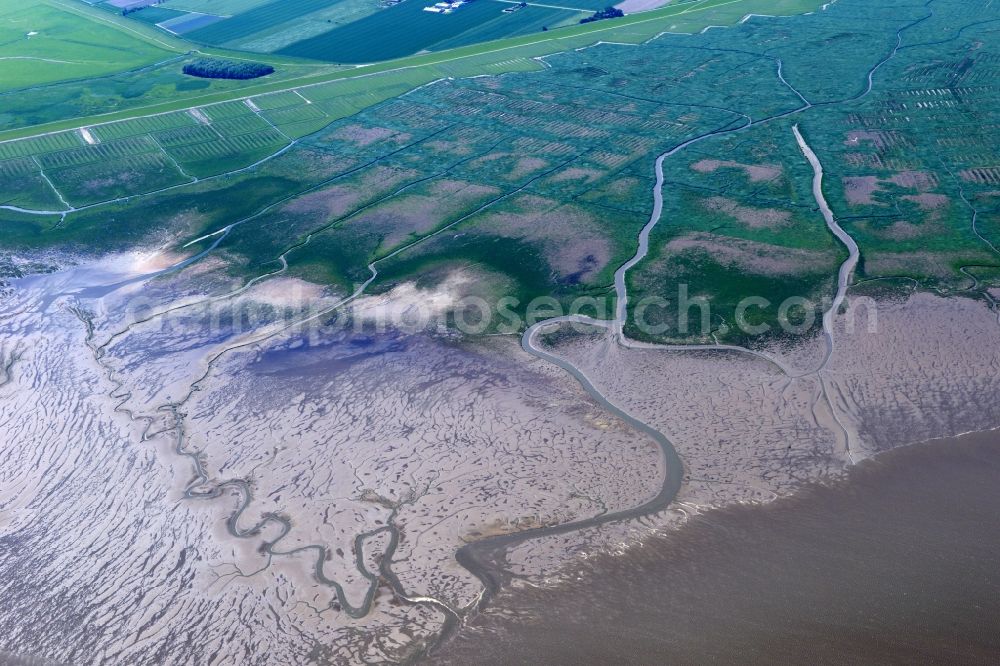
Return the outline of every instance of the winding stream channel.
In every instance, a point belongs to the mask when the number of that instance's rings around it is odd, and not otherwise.
[[[797,143],[812,167],[814,174],[812,183],[813,195],[829,229],[848,250],[849,256],[841,265],[838,273],[837,290],[831,306],[823,315],[823,329],[827,344],[826,354],[817,372],[826,368],[834,349],[833,330],[833,320],[844,301],[849,284],[860,257],[860,250],[856,242],[837,222],[822,192],[824,174],[822,164],[804,138],[797,124],[792,127]]]
[[[244,538],[259,535],[268,521],[280,525],[280,535],[264,546],[265,552],[276,556],[311,550],[316,552],[314,576],[335,591],[345,613],[360,618],[369,613],[380,581],[386,581],[398,599],[406,603],[431,605],[446,616],[443,632],[427,651],[432,651],[454,632],[467,617],[484,607],[509,578],[503,566],[507,551],[528,540],[563,534],[660,513],[673,502],[682,484],[684,468],[676,449],[665,435],[613,402],[577,366],[537,346],[538,335],[545,329],[565,323],[582,324],[607,329],[623,347],[671,351],[714,350],[748,353],[770,362],[789,378],[824,372],[834,350],[833,322],[843,302],[860,254],[856,241],[840,227],[822,193],[823,168],[797,126],[792,127],[797,143],[813,169],[813,196],[830,232],[848,249],[848,258],[840,265],[833,304],[822,317],[827,350],[817,370],[797,375],[780,359],[766,353],[730,345],[658,345],[629,340],[624,333],[628,310],[627,273],[648,255],[652,230],[661,221],[664,198],[664,161],[697,143],[720,136],[745,131],[754,126],[803,112],[815,106],[783,78],[781,60],[776,58],[779,80],[800,98],[802,105],[756,121],[734,110],[736,121],[685,141],[660,154],[654,162],[653,206],[649,219],[638,234],[636,252],[614,272],[615,316],[613,320],[599,320],[581,315],[552,318],[529,327],[521,337],[522,350],[569,373],[597,405],[657,443],[666,469],[657,494],[638,505],[621,511],[566,523],[479,539],[460,548],[455,555],[458,562],[481,581],[484,591],[476,602],[459,611],[432,597],[409,595],[390,568],[400,536],[393,519],[405,501],[394,507],[388,524],[356,536],[356,551],[362,552],[365,540],[387,531],[391,540],[377,573],[368,570],[359,558],[359,571],[371,584],[358,606],[348,603],[342,585],[322,574],[328,548],[322,544],[309,545],[287,552],[277,547],[291,527],[287,519],[271,514],[250,528],[239,528],[238,521],[252,500],[249,484],[236,478],[212,484],[196,452],[185,449],[183,408],[225,353],[263,341],[293,327],[324,316],[360,297],[378,275],[378,264],[444,232],[489,207],[522,191],[549,171],[427,235],[369,263],[370,277],[353,292],[323,311],[274,331],[225,347],[207,360],[205,372],[192,383],[183,399],[160,408],[171,414],[176,432],[175,452],[191,461],[196,477],[184,492],[189,498],[210,499],[235,490],[239,505],[226,522],[231,535]],[[109,344],[129,329],[121,330],[100,345],[93,338],[93,328],[84,312],[77,313],[88,329],[88,345],[115,385],[111,395],[119,400],[116,408],[124,412],[129,395],[104,356]],[[208,248],[166,270],[128,280],[134,282],[186,266],[213,252],[241,220],[188,243],[212,240]],[[257,277],[238,290],[215,298],[226,298],[246,290],[251,284],[286,271],[286,254],[308,242],[319,229],[285,250],[278,258],[280,268]],[[897,32],[897,43],[890,54],[868,70],[866,90],[845,101],[857,100],[871,92],[875,72],[899,51],[904,27]],[[63,211],[18,211],[62,215],[99,204]],[[106,288],[109,293],[127,283],[119,283]],[[850,436],[844,428],[850,460]],[[87,292],[86,296],[97,297],[103,294]],[[151,437],[147,426],[143,439]],[[823,383],[824,398],[830,402]]]
[[[825,354],[819,368],[795,375],[777,358],[767,353],[731,345],[657,345],[629,340],[624,333],[628,309],[626,273],[648,255],[650,234],[662,217],[664,176],[663,164],[666,159],[694,144],[713,137],[745,130],[755,125],[803,112],[814,106],[783,78],[779,59],[777,77],[803,100],[803,106],[756,122],[752,120],[737,128],[717,130],[691,139],[658,156],[654,164],[653,208],[649,220],[639,233],[636,253],[615,271],[616,314],[612,321],[600,320],[581,315],[557,317],[536,323],[523,333],[521,345],[526,352],[563,369],[575,378],[592,399],[624,422],[653,439],[660,448],[666,470],[659,492],[643,504],[626,510],[563,524],[482,539],[462,547],[455,555],[459,562],[480,579],[486,589],[478,606],[483,606],[504,582],[503,555],[511,548],[527,540],[561,534],[655,514],[667,508],[675,498],[683,481],[683,465],[676,450],[664,434],[617,406],[595,386],[581,369],[535,345],[537,337],[544,329],[566,323],[585,324],[612,330],[619,344],[626,347],[667,350],[727,350],[749,354],[767,360],[791,378],[819,374],[823,396],[846,440],[846,453],[851,463],[855,462],[850,445],[850,433],[842,424],[830,399],[822,375],[833,353],[833,321],[843,302],[860,254],[858,244],[837,222],[822,192],[823,178],[822,164],[801,133],[797,124],[792,128],[797,143],[813,169],[812,191],[829,231],[848,249],[848,257],[839,267],[836,293],[831,306],[823,315],[823,330],[826,343]],[[872,92],[874,73],[899,51],[901,38],[901,29],[892,52],[868,71],[866,88],[856,99]]]
[[[646,516],[663,511],[672,503],[681,487],[683,478],[683,465],[677,451],[665,435],[615,404],[594,385],[584,372],[568,361],[546,351],[536,345],[537,336],[545,329],[565,323],[586,324],[612,330],[618,343],[628,347],[637,346],[626,338],[623,330],[628,310],[626,274],[648,254],[650,234],[662,217],[664,176],[663,164],[666,159],[693,144],[719,135],[744,130],[755,123],[751,122],[736,129],[715,131],[690,140],[660,155],[655,162],[654,206],[649,220],[639,234],[637,252],[615,272],[614,283],[617,301],[615,319],[608,322],[578,315],[553,318],[534,324],[522,335],[521,346],[526,352],[563,369],[575,378],[592,399],[618,418],[655,441],[660,448],[666,471],[659,492],[643,504],[621,511],[563,524],[482,539],[463,546],[455,555],[459,562],[480,579],[486,591],[479,605],[485,604],[504,582],[503,555],[511,548],[527,540],[566,533]],[[814,168],[813,191],[828,227],[849,248],[850,256],[840,267],[837,294],[833,305],[824,315],[824,331],[828,341],[823,368],[832,353],[832,322],[838,308],[843,301],[850,277],[859,257],[857,244],[836,222],[822,194],[822,167],[795,125],[794,132],[800,146]],[[642,344],[641,348],[672,350],[704,349],[738,351],[764,358],[788,374],[781,361],[767,354],[741,347],[728,345],[700,345],[694,346]],[[797,112],[809,108],[808,103]]]
[[[442,632],[424,654],[432,652],[461,626],[466,619],[484,607],[509,577],[504,568],[505,554],[513,547],[528,540],[558,535],[656,514],[671,505],[682,485],[684,464],[666,435],[623,409],[601,392],[579,367],[536,346],[537,336],[546,328],[570,322],[608,329],[622,346],[672,351],[710,350],[735,351],[761,357],[790,377],[796,376],[777,358],[766,353],[732,345],[658,345],[630,340],[623,333],[628,311],[627,273],[648,255],[651,233],[663,215],[664,161],[701,141],[737,132],[810,109],[813,105],[781,76],[781,60],[777,60],[779,79],[803,101],[802,106],[756,121],[735,111],[739,124],[715,129],[680,143],[658,156],[654,163],[653,210],[638,236],[636,253],[615,271],[616,314],[614,320],[599,320],[581,315],[552,318],[536,324],[525,331],[520,341],[523,350],[568,372],[595,402],[622,421],[657,443],[666,469],[657,494],[637,506],[614,513],[482,539],[463,546],[456,553],[456,560],[482,582],[483,592],[471,606],[458,610],[435,598],[409,594],[391,570],[392,556],[399,541],[399,531],[391,518],[386,525],[356,536],[357,551],[367,539],[386,531],[391,539],[376,574],[359,562],[359,571],[370,584],[364,597],[356,606],[349,603],[340,583],[323,575],[323,563],[327,556],[327,547],[319,543],[285,551],[278,546],[290,529],[290,523],[281,516],[267,513],[259,523],[244,529],[237,523],[252,501],[251,488],[240,478],[212,483],[196,452],[185,449],[183,407],[209,376],[218,360],[229,352],[265,341],[281,332],[323,316],[359,298],[378,275],[378,264],[459,224],[466,219],[528,187],[530,182],[485,204],[430,234],[403,246],[369,264],[370,276],[355,291],[326,309],[287,326],[226,347],[208,359],[204,373],[192,383],[185,397],[160,409],[170,413],[176,430],[175,452],[190,460],[196,476],[184,493],[191,499],[212,499],[233,491],[238,496],[237,507],[227,521],[229,534],[243,539],[259,535],[269,522],[279,525],[279,535],[263,547],[271,557],[315,551],[313,575],[337,594],[342,609],[351,617],[363,617],[369,613],[381,580],[387,582],[400,602],[433,606],[446,616]],[[832,319],[842,300],[857,259],[856,244],[836,223],[821,193],[822,171],[818,161],[796,128],[796,137],[815,170],[814,193],[830,229],[851,251],[851,256],[841,267],[835,306],[824,315],[824,327],[832,350]],[[213,239],[208,248],[167,271],[192,263],[217,248],[235,224],[231,224],[199,240]],[[129,395],[111,367],[102,363],[116,388],[111,394],[120,400],[117,408],[124,412]],[[310,241],[311,233],[279,256],[280,268],[253,279],[252,283],[286,271],[285,254]],[[87,338],[96,359],[101,362],[109,343],[127,331],[123,329],[101,344]],[[217,298],[225,298],[246,290],[247,286]],[[85,314],[77,313],[91,330]],[[393,506],[393,518],[400,506]],[[112,285],[111,291],[126,283]]]

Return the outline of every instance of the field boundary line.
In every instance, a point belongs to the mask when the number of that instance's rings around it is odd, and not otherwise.
[[[213,106],[232,101],[243,101],[256,97],[309,88],[336,82],[356,80],[378,75],[407,71],[549,43],[556,43],[562,40],[605,32],[750,1],[746,0],[725,0],[709,5],[703,4],[713,0],[701,0],[692,7],[681,5],[634,14],[634,21],[628,17],[609,21],[612,25],[600,26],[604,21],[568,27],[577,31],[571,34],[556,34],[532,41],[506,45],[491,49],[476,50],[435,60],[422,60],[434,54],[420,54],[383,62],[357,65],[353,70],[338,70],[330,73],[306,74],[271,84],[262,84],[260,92],[248,92],[249,88],[238,90],[212,93],[175,102],[162,102],[129,110],[116,111],[1,131],[0,136],[18,134],[9,138],[0,140],[0,144],[61,133],[87,127],[99,126],[140,118],[155,117],[189,109]],[[269,88],[293,82],[318,78],[316,81],[283,87]],[[51,125],[58,125],[54,129],[28,134],[32,128],[43,128]],[[414,60],[420,61],[393,67],[392,62],[406,62]],[[157,107],[169,107],[162,111],[141,113]],[[364,68],[373,69],[355,74],[351,72]],[[96,119],[120,115],[121,116],[102,121]],[[196,103],[200,99],[213,99],[202,104]],[[59,0],[43,0],[60,5]],[[471,47],[458,47],[451,52]],[[488,46],[492,42],[485,42],[481,46]],[[671,11],[682,7],[686,8],[680,11]],[[524,37],[507,38],[516,40]]]
[[[97,14],[100,10],[89,12],[82,7],[65,3],[58,0],[42,0],[44,4],[62,9],[105,25],[131,33],[147,43],[154,43],[170,51],[184,53],[187,49],[182,45],[173,45],[163,41],[154,35],[144,33],[140,30],[113,20],[108,17]]]
[[[595,11],[589,9],[569,7],[556,5],[539,3],[526,0],[525,1],[526,6],[531,6],[564,10],[579,12],[587,12],[592,13]],[[506,4],[517,5],[521,5],[521,0],[495,0],[495,1]]]

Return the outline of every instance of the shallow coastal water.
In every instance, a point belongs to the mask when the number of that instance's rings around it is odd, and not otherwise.
[[[648,542],[620,557],[599,556],[584,562],[567,583],[553,589],[527,588],[504,590],[489,610],[436,655],[436,663],[637,663],[990,663],[1000,651],[1000,571],[996,568],[1000,544],[1000,432],[967,436],[894,451],[855,468],[844,481],[809,488],[795,496],[763,506],[747,506],[699,515],[677,532]]]

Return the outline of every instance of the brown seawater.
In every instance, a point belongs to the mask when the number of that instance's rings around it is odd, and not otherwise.
[[[430,661],[437,663],[519,664],[674,663],[997,663],[1000,644],[1000,432],[974,434],[897,450],[856,467],[843,481],[808,487],[797,495],[763,506],[744,506],[700,515],[675,532],[655,539],[625,555],[593,558],[580,565],[571,581],[557,587],[509,589]]]

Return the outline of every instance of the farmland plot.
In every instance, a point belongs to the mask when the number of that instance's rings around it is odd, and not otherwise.
[[[28,86],[34,86],[69,80],[97,77],[151,64],[172,56],[169,51],[109,26],[63,9],[40,3],[24,3],[13,0],[0,0],[0,61],[4,61],[4,75],[0,80],[0,93]]]

